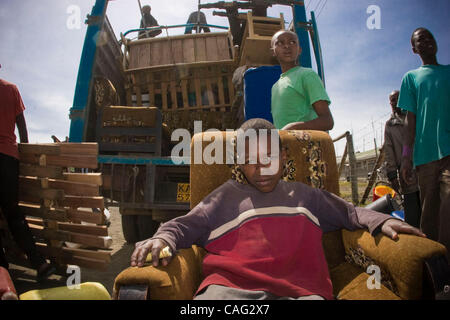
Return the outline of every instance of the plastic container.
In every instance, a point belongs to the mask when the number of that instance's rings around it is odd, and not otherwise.
[[[256,118],[263,118],[273,123],[273,120],[271,112],[271,90],[274,83],[280,78],[281,72],[281,67],[277,65],[278,66],[264,66],[256,68],[251,68],[246,71],[244,75],[244,102],[245,106],[244,108],[245,120]]]
[[[394,201],[390,193],[387,194],[379,198],[375,201],[365,207],[365,208],[390,215],[396,209],[393,202]]]
[[[36,290],[32,290],[24,293],[19,296],[20,300],[112,300],[108,292],[102,284],[95,282],[87,282],[79,284],[79,289],[74,287],[70,288],[66,286],[47,289]]]
[[[387,194],[390,194],[392,198],[394,198],[396,194],[396,193],[393,189],[388,186],[382,185],[377,185],[373,190],[373,201],[375,201],[380,198]]]
[[[396,218],[401,219],[403,221],[405,221],[404,211],[400,210],[396,210],[391,213],[391,217],[392,216]]]

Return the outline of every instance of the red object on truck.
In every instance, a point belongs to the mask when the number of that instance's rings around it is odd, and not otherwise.
[[[0,300],[18,300],[17,293],[11,278],[8,271],[3,267],[0,267]]]

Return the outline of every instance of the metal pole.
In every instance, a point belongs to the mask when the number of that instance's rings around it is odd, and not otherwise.
[[[376,139],[376,131],[375,131],[373,119],[372,120],[372,125],[374,137],[374,141],[375,153],[377,159],[378,157],[378,153]]]
[[[352,201],[355,205],[358,204],[358,184],[357,180],[356,163],[356,158],[354,150],[353,141],[352,135],[350,134],[348,135],[347,136],[347,144],[349,160],[350,168],[350,175],[352,194]]]
[[[310,48],[308,33],[308,23],[306,17],[306,11],[303,3],[301,4],[296,4],[293,6],[294,28],[299,38],[300,44],[302,48],[302,53],[299,58],[299,62],[302,67],[312,68]]]
[[[201,0],[199,0],[198,3],[197,21],[196,33],[198,34],[200,31],[199,25],[200,23],[200,8]]]

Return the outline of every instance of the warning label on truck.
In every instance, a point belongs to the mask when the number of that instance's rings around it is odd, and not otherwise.
[[[190,202],[190,184],[188,183],[178,183],[177,188],[177,202]]]

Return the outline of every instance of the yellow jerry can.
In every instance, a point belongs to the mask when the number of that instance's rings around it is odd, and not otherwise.
[[[19,300],[112,300],[108,292],[105,287],[101,284],[96,282],[86,282],[81,284],[78,286],[66,286],[46,289],[36,290],[32,290],[24,293],[19,296]]]

